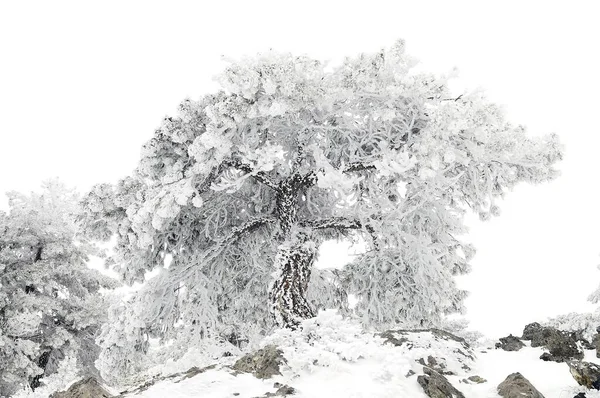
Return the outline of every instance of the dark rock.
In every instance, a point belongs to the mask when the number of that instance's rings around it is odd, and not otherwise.
[[[600,334],[596,334],[593,338],[592,343],[596,351],[596,357],[599,358],[600,358]]]
[[[526,326],[524,331],[524,335],[531,339],[531,347],[546,347],[549,351],[549,355],[543,355],[544,360],[559,362],[564,362],[573,359],[583,359],[584,353],[578,348],[577,341],[570,332],[561,331],[553,327],[543,327],[535,324],[531,324]]]
[[[51,395],[50,398],[111,398],[116,396],[110,394],[94,377],[89,377],[74,384],[67,390],[62,392],[58,392]]]
[[[510,334],[509,336],[498,339],[501,341],[498,343],[496,343],[496,348],[500,348],[506,351],[517,351],[524,347],[525,345],[519,338]]]
[[[280,369],[280,365],[287,363],[287,362],[283,356],[283,352],[273,345],[268,345],[254,353],[250,353],[239,359],[232,367],[235,370],[246,373],[251,373],[256,377],[262,379],[270,378],[275,375],[281,375]]]
[[[536,321],[525,326],[522,336],[523,341],[524,340],[532,340],[534,334],[538,333],[543,327],[538,323]]]
[[[447,369],[447,366],[444,358],[436,358],[430,355],[427,358],[427,362],[422,358],[418,359],[417,362],[422,365],[428,367],[441,374],[446,375],[455,375],[455,373]]]
[[[465,398],[463,394],[453,386],[450,383],[444,376],[425,366],[423,369],[425,375],[418,376],[417,381],[424,391],[427,396],[431,398]]]
[[[497,390],[499,395],[504,398],[545,398],[524,376],[517,372],[509,375],[505,380],[498,385]]]
[[[416,374],[413,370],[409,370],[405,376],[407,378],[414,375],[415,374]]]
[[[586,398],[586,397],[585,393],[581,392],[579,393],[572,398]]]
[[[477,375],[474,375],[469,377],[466,379],[476,384],[479,384],[487,382],[487,380]]]
[[[584,330],[576,330],[578,331],[573,331],[569,332],[570,336],[577,342],[580,343],[583,348],[587,350],[591,350],[596,348],[596,345],[588,341],[584,336]]]
[[[593,363],[586,362],[580,361],[568,361],[567,364],[569,367],[570,372],[573,377],[577,382],[579,384],[590,389],[600,390],[600,366]]]
[[[546,352],[539,357],[539,358],[544,361],[552,361],[552,355],[550,353]]]

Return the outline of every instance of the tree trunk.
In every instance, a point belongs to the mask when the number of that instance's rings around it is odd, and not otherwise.
[[[279,274],[272,287],[270,294],[271,310],[275,317],[276,323],[279,327],[284,327],[295,329],[301,321],[315,316],[306,299],[306,295],[312,267],[316,257],[317,249],[315,242],[310,239],[310,235],[302,231],[295,231],[290,238],[280,246],[276,259],[276,264]]]

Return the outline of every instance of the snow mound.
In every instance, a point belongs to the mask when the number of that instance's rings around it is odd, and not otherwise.
[[[585,392],[588,398],[600,398],[600,392],[587,390],[577,385],[566,364],[539,360],[544,349],[527,346],[516,353],[482,347],[469,347],[462,339],[444,338],[442,331],[391,331],[401,344],[396,346],[379,335],[363,330],[358,322],[343,319],[334,311],[323,311],[316,318],[304,321],[298,331],[278,330],[262,341],[261,346],[276,345],[282,352],[288,363],[280,367],[282,375],[263,380],[258,379],[249,374],[235,372],[222,360],[215,367],[189,377],[179,377],[159,382],[138,394],[125,396],[140,398],[179,398],[200,396],[206,398],[246,398],[265,397],[268,392],[275,393],[278,385],[288,385],[295,388],[295,398],[427,398],[417,381],[417,376],[423,373],[423,365],[418,361],[429,357],[444,358],[446,369],[455,374],[446,376],[450,383],[468,398],[499,398],[496,387],[511,373],[520,372],[547,398],[571,398],[579,392]],[[487,382],[477,384],[466,380],[470,375],[483,377]],[[585,361],[598,362],[594,351],[586,351]],[[228,363],[235,358],[227,358]]]

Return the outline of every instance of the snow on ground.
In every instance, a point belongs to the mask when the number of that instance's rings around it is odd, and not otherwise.
[[[298,332],[282,330],[265,339],[262,345],[274,344],[281,348],[288,362],[282,369],[282,375],[266,380],[259,380],[248,374],[237,374],[227,367],[219,367],[181,381],[174,380],[160,382],[140,394],[130,397],[149,398],[179,398],[190,397],[217,398],[248,398],[264,396],[265,392],[275,392],[274,382],[293,386],[297,391],[295,397],[302,398],[422,398],[427,397],[417,382],[417,375],[422,373],[422,366],[414,361],[430,354],[447,359],[448,369],[456,372],[457,376],[447,376],[448,380],[468,398],[497,398],[496,387],[511,373],[520,372],[547,398],[569,398],[586,389],[578,386],[570,374],[565,363],[545,362],[539,359],[543,349],[528,346],[517,352],[508,352],[480,346],[474,350],[477,357],[468,372],[461,368],[462,363],[453,360],[456,348],[454,340],[441,345],[430,333],[422,333],[410,350],[405,343],[402,347],[393,347],[371,333],[365,333],[357,323],[343,320],[332,311],[326,311],[314,319],[305,321],[303,330]],[[489,381],[482,384],[467,384],[461,381],[470,375],[479,375]],[[593,351],[587,351],[585,361],[600,362]],[[600,392],[586,392],[588,398],[600,398]],[[410,369],[418,374],[406,377]]]

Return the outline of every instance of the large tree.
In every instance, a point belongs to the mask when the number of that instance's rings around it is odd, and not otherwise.
[[[312,317],[320,306],[346,308],[346,294],[355,294],[359,301],[354,311],[370,324],[435,323],[442,315],[461,310],[465,292],[457,288],[453,276],[468,272],[473,249],[458,239],[465,231],[463,217],[468,208],[486,218],[499,212],[496,201],[519,182],[539,183],[556,177],[555,163],[563,156],[556,135],[534,138],[526,137],[523,127],[510,125],[497,107],[478,93],[452,94],[447,85],[448,78],[417,72],[413,60],[405,55],[403,42],[396,43],[391,49],[350,58],[334,68],[308,57],[271,53],[232,63],[219,78],[223,91],[183,102],[177,117],[168,117],[145,146],[136,172],[115,186],[97,185],[84,200],[89,233],[104,240],[116,234],[117,244],[113,261],[127,282],[142,281],[148,271],[159,269],[158,275],[149,280],[135,300],[145,308],[136,319],[137,335],[173,336],[185,330],[185,336],[221,333],[228,328],[251,324],[264,331],[270,327],[273,319],[278,325],[295,328],[302,319]],[[362,239],[367,250],[342,271],[313,270],[320,244],[327,239]]]
[[[45,376],[55,373],[65,358],[76,358],[81,372],[94,371],[94,366],[99,350],[94,341],[100,324],[106,317],[106,301],[97,293],[101,287],[115,287],[117,282],[87,267],[88,256],[97,251],[84,240],[77,239],[75,220],[78,210],[78,196],[56,181],[44,183],[44,193],[27,196],[15,192],[9,193],[9,213],[0,212],[0,396],[9,396],[19,389],[39,386]]]

